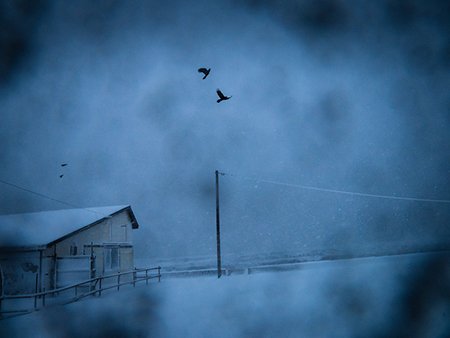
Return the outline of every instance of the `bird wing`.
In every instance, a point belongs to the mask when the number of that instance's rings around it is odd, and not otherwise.
[[[218,95],[221,99],[225,99],[225,97],[222,92],[218,89],[216,91]]]
[[[199,73],[203,73],[206,74],[207,73],[207,69],[205,68],[199,68],[198,71]]]

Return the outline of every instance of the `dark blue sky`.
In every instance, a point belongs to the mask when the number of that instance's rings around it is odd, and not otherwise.
[[[43,1],[15,1],[1,4],[0,49],[0,179],[77,206],[90,207],[130,203],[141,226],[136,243],[139,255],[158,256],[215,254],[214,170],[299,185],[374,194],[450,200],[450,40],[449,5],[444,1],[379,1],[371,4],[352,1],[168,1],[79,1],[74,3]],[[254,251],[298,250],[312,248],[341,248],[353,245],[374,246],[446,242],[450,239],[448,203],[408,203],[315,193],[265,185],[225,176],[221,180],[224,239],[230,252],[247,252],[249,240]],[[0,190],[0,214],[59,209],[62,205],[2,184]],[[216,87],[234,98],[217,104]],[[197,71],[200,66],[213,69],[205,81]]]

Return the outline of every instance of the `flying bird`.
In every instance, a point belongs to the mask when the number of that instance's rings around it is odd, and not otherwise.
[[[203,68],[199,68],[198,71],[199,73],[203,73],[204,75],[203,79],[205,79],[209,74],[211,69],[209,68],[210,69]]]
[[[227,100],[231,98],[233,96],[228,97],[223,94],[218,88],[216,91],[219,97],[219,100],[218,98],[217,103],[219,103],[223,100]]]
[[[60,165],[63,167],[68,165],[65,163]]]
[[[63,175],[60,175],[60,179],[61,178],[65,175],[61,174]]]

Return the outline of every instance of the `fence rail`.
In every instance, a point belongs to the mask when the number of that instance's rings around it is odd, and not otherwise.
[[[148,286],[148,280],[158,278],[158,282],[160,282],[161,275],[160,271],[162,267],[158,266],[158,267],[142,269],[136,269],[131,271],[118,273],[110,275],[96,277],[76,284],[53,290],[45,291],[33,294],[13,295],[4,295],[0,296],[0,320],[37,311],[41,308],[45,306],[46,298],[53,296],[53,298],[58,297],[59,294],[73,289],[75,293],[73,297],[60,304],[65,305],[74,302],[91,295],[96,295],[100,296],[103,291],[115,288],[119,291],[121,286],[133,284],[133,288],[136,284],[136,283],[145,281]],[[23,310],[2,310],[2,303],[7,300],[18,300],[20,299],[34,299],[34,307]],[[132,275],[132,281],[121,281],[121,277]],[[80,288],[85,288],[88,287],[89,291],[79,294]],[[154,271],[157,270],[157,275],[149,275],[149,271]],[[117,278],[117,282],[115,283],[115,278]],[[113,282],[105,283],[108,281],[112,281]]]

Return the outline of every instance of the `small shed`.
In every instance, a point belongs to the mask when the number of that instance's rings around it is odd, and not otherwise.
[[[103,275],[109,275],[119,272],[130,271],[134,269],[132,234],[139,226],[130,205],[120,206],[74,209],[50,211],[0,216],[0,288],[5,295],[24,294],[30,294],[60,288]]]

